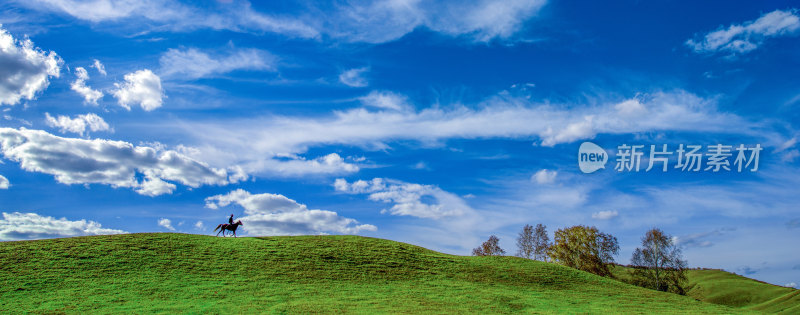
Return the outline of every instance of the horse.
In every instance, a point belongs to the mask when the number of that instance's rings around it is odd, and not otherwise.
[[[238,221],[232,224],[220,224],[213,230],[216,231],[219,229],[221,231],[217,232],[217,236],[219,236],[219,233],[222,233],[223,237],[225,237],[225,235],[224,231],[227,230],[232,231],[232,232],[235,238],[236,236],[236,229],[237,229],[239,225],[243,225],[243,224],[240,219]]]

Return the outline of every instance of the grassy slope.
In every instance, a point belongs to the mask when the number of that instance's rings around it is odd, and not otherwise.
[[[164,234],[134,234],[0,243],[0,314],[15,311],[83,313],[87,312],[118,313],[183,312],[200,313],[229,311],[249,313],[272,312],[304,313],[311,312],[426,312],[430,313],[477,312],[506,313],[518,312],[667,313],[739,313],[736,309],[697,301],[691,298],[643,289],[560,266],[511,257],[465,257],[442,254],[411,245],[385,240],[352,236],[315,236],[223,239],[204,235]]]
[[[773,285],[720,270],[709,269],[707,270],[688,270],[687,275],[687,295],[702,301],[763,312],[786,314],[800,314],[800,290]],[[617,266],[613,272],[619,279],[628,279],[630,276],[628,268]]]
[[[720,270],[690,270],[686,276],[689,280],[687,294],[698,299],[714,303],[739,307],[745,307],[756,310],[770,312],[782,312],[788,314],[800,314],[800,290],[773,285],[730,273]]]

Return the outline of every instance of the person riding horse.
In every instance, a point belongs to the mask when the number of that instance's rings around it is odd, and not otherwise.
[[[240,219],[238,221],[234,223],[233,220],[233,213],[229,218],[229,224],[220,224],[213,230],[216,231],[219,229],[217,236],[221,233],[222,233],[224,238],[225,234],[224,231],[227,230],[232,232],[235,238],[236,236],[236,229],[237,229],[239,225],[243,225],[243,224]]]

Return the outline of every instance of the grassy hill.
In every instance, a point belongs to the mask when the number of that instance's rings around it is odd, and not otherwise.
[[[741,276],[720,270],[689,270],[687,276],[689,281],[687,295],[703,301],[773,313],[778,312],[789,314],[800,314],[800,290],[777,286]]]
[[[740,309],[697,301],[692,298],[648,290],[561,266],[511,257],[468,257],[447,255],[403,243],[355,236],[314,236],[223,239],[209,236],[159,233],[100,236],[0,243],[0,313],[32,312],[37,313],[141,313],[162,312],[219,313],[223,312],[252,313],[276,312],[281,313],[335,312],[374,313],[379,312],[430,313],[513,313],[526,312],[549,313],[741,313]]]
[[[713,269],[687,271],[687,295],[699,300],[712,303],[761,312],[785,314],[800,314],[800,290],[770,284],[741,276],[721,270]],[[614,274],[623,281],[630,278],[630,269],[622,266],[617,266],[614,270]]]

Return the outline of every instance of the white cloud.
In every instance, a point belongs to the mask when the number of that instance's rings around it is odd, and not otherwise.
[[[800,157],[800,150],[795,149],[793,150],[788,150],[795,146],[798,141],[798,137],[796,136],[785,141],[775,148],[774,153],[781,153],[781,161],[786,162],[790,162],[794,161],[798,157]]]
[[[538,142],[547,147],[592,138],[599,134],[631,134],[645,132],[677,131],[681,132],[743,134],[766,139],[765,144],[784,137],[768,129],[764,122],[750,122],[736,115],[718,111],[714,100],[705,99],[684,91],[670,91],[636,96],[640,109],[631,110],[630,105],[616,106],[629,100],[590,106],[570,104],[555,105],[533,103],[528,99],[499,95],[491,98],[471,108],[458,105],[447,107],[435,106],[421,110],[384,110],[383,107],[400,107],[387,105],[378,109],[358,108],[334,112],[330,115],[307,117],[271,116],[184,124],[183,128],[195,138],[204,159],[219,165],[250,165],[245,168],[248,172],[259,172],[274,169],[280,163],[273,157],[306,152],[311,146],[348,145],[371,149],[386,149],[389,141],[414,140],[424,143],[434,143],[446,139],[475,139],[498,138],[523,139],[538,137]],[[392,101],[379,104],[398,104]]]
[[[82,67],[76,67],[75,72],[77,78],[71,85],[71,89],[76,92],[80,94],[84,97],[84,103],[89,104],[97,105],[99,99],[103,97],[103,93],[88,86],[85,83],[89,78],[88,72]]]
[[[64,218],[58,219],[48,216],[44,216],[34,213],[24,213],[16,212],[10,213],[2,212],[3,219],[0,222],[0,240],[23,240],[78,236],[93,235],[102,235],[128,233],[121,230],[102,228],[101,224],[94,221],[78,220],[80,221],[71,221]]]
[[[283,155],[276,158],[254,161],[243,165],[245,172],[258,172],[264,170],[268,170],[271,177],[295,177],[307,175],[323,174],[327,175],[334,174],[341,174],[357,172],[359,169],[358,165],[346,162],[341,156],[336,153],[332,153],[311,160],[295,155]]]
[[[275,71],[276,67],[277,58],[268,52],[260,49],[244,49],[230,48],[223,52],[213,52],[211,53],[192,48],[182,50],[176,49],[170,49],[160,57],[160,68],[159,72],[162,76],[167,77],[194,79],[216,75],[238,70],[255,71],[253,70]]]
[[[608,220],[616,217],[619,215],[618,211],[614,210],[604,210],[606,211],[601,211],[593,213],[591,216],[593,219],[602,220]]]
[[[793,282],[791,282],[784,285],[786,287],[793,288],[797,288],[797,283]]]
[[[121,83],[114,83],[116,89],[112,91],[113,95],[117,98],[119,105],[129,110],[131,105],[140,105],[146,111],[151,111],[162,106],[163,93],[160,78],[149,69],[145,69],[124,75],[125,82]]]
[[[370,200],[393,204],[390,208],[383,211],[394,215],[409,216],[436,219],[462,215],[472,210],[463,199],[454,194],[445,191],[433,185],[424,185],[409,183],[391,179],[375,178],[370,181],[359,180],[352,183],[340,178],[335,180],[334,187],[337,191],[353,194],[368,194]]]
[[[786,150],[796,145],[798,140],[797,137],[792,137],[784,142],[779,146],[775,149],[775,152],[781,152]]]
[[[36,94],[46,89],[49,84],[49,77],[60,77],[60,67],[63,62],[53,51],[46,52],[35,46],[29,39],[17,40],[0,26],[0,65],[0,79],[0,104],[15,105],[23,99],[30,100],[35,99]]]
[[[742,24],[733,24],[726,28],[721,28],[696,39],[690,39],[685,43],[696,52],[702,53],[729,52],[735,54],[737,53],[742,54],[750,52],[758,48],[766,38],[788,36],[795,36],[800,28],[800,19],[794,10],[776,10],[763,15],[754,21],[749,21]]]
[[[250,235],[287,235],[335,233],[346,234],[355,234],[365,231],[377,231],[375,225],[359,224],[356,220],[339,216],[335,211],[308,209],[306,205],[297,202],[282,195],[265,193],[261,194],[252,194],[239,188],[224,195],[218,195],[206,198],[206,207],[216,209],[235,203],[244,208],[246,216],[240,218],[243,223],[243,227]]]
[[[173,192],[175,185],[163,181],[173,181],[192,187],[203,185],[225,185],[236,180],[229,178],[226,170],[213,168],[203,163],[171,150],[158,150],[145,146],[135,146],[127,142],[98,139],[80,139],[59,137],[40,130],[0,128],[0,148],[5,158],[18,162],[24,170],[54,175],[58,182],[66,184],[90,184],[94,183],[135,189],[140,194],[153,196]],[[137,174],[144,174],[144,181],[137,180]]]
[[[362,75],[370,69],[367,67],[363,67],[361,68],[356,68],[347,70],[342,72],[339,76],[340,82],[346,85],[353,87],[367,87],[368,83],[367,79]]]
[[[632,99],[626,100],[615,105],[614,107],[621,116],[626,117],[635,117],[640,116],[647,113],[647,109],[645,105],[641,103],[640,99]]]
[[[688,247],[709,247],[715,245],[711,240],[718,238],[723,235],[730,232],[735,231],[735,228],[720,228],[722,229],[717,229],[707,232],[697,233],[680,237],[676,236],[673,237],[673,242],[679,246]]]
[[[7,189],[11,186],[9,180],[5,177],[2,175],[0,175],[0,189]]]
[[[402,111],[409,109],[408,98],[404,95],[399,94],[388,91],[372,91],[367,95],[359,98],[359,101],[366,106],[378,108]]]
[[[78,115],[74,118],[70,118],[67,116],[60,115],[56,117],[52,117],[49,113],[46,113],[46,122],[48,126],[58,128],[61,133],[71,132],[76,133],[82,136],[87,129],[94,132],[97,131],[107,131],[111,130],[110,126],[106,123],[102,117],[92,113],[82,115]]]
[[[356,1],[337,6],[338,10],[323,22],[325,32],[332,37],[351,42],[381,43],[398,39],[420,27],[451,36],[464,36],[479,42],[486,42],[496,38],[506,39],[518,32],[522,27],[525,21],[535,15],[546,2],[542,0],[483,0],[452,2],[444,1],[385,0],[381,1]]]
[[[205,228],[204,223],[203,221],[197,221],[195,225],[194,226],[196,229],[201,230]]]
[[[158,225],[172,231],[173,231],[177,230],[171,225],[171,220],[164,218],[160,218],[158,221]]]
[[[731,231],[722,227],[711,227],[706,231],[694,231],[684,224],[699,217],[720,217],[742,222],[771,218],[794,218],[798,197],[792,188],[800,184],[800,180],[796,178],[797,167],[779,164],[777,169],[758,170],[758,179],[750,181],[707,183],[684,183],[676,186],[652,185],[638,185],[632,190],[615,188],[615,182],[623,179],[610,177],[587,182],[583,176],[558,178],[561,185],[538,186],[524,178],[525,183],[505,180],[490,184],[518,192],[503,197],[497,205],[486,206],[478,204],[480,208],[491,209],[502,208],[507,214],[519,208],[518,213],[510,217],[518,219],[531,209],[538,209],[530,219],[541,220],[562,226],[584,224],[587,217],[611,210],[618,214],[613,221],[597,223],[623,231],[638,230],[655,226],[672,228],[680,231],[679,243],[691,247],[711,246],[718,239],[728,237],[721,234]],[[784,227],[784,222],[780,222],[777,227]]]
[[[781,155],[781,161],[786,162],[791,162],[795,160],[796,158],[800,157],[800,150],[789,150],[782,154]]]
[[[539,184],[550,184],[554,182],[556,177],[558,173],[557,171],[552,171],[545,169],[544,169],[537,171],[533,176],[532,174],[531,180]]]
[[[177,187],[174,184],[167,182],[158,177],[153,170],[148,170],[143,172],[145,173],[144,179],[135,190],[138,193],[144,195],[153,197],[164,194],[170,194]]]
[[[98,59],[94,59],[93,61],[93,65],[91,67],[95,68],[98,72],[99,73],[106,77],[107,73],[104,66]]]
[[[314,28],[295,18],[276,17],[259,13],[253,10],[248,1],[218,1],[206,9],[181,3],[174,0],[142,0],[138,1],[118,0],[33,0],[21,2],[31,8],[37,10],[65,13],[79,19],[95,23],[104,23],[108,25],[115,25],[121,28],[139,32],[144,25],[149,28],[144,31],[157,30],[189,31],[201,28],[207,28],[217,30],[228,30],[238,32],[271,32],[306,38],[315,38],[319,36],[319,32]],[[132,23],[132,20],[145,20],[144,23]]]
[[[410,167],[413,169],[420,170],[431,170],[431,168],[428,164],[423,161],[420,161]]]
[[[382,43],[400,38],[418,28],[423,28],[453,37],[465,37],[476,42],[486,42],[496,38],[508,39],[522,29],[526,21],[532,17],[546,4],[546,0],[473,0],[456,2],[446,1],[393,0],[365,1],[331,1],[307,3],[302,10],[303,14],[295,16],[279,16],[256,12],[247,1],[220,1],[205,9],[180,3],[172,0],[145,0],[141,1],[109,0],[80,1],[74,0],[35,0],[23,3],[34,9],[66,13],[76,18],[92,22],[116,25],[124,29],[147,25],[152,29],[182,31],[203,28],[241,32],[273,32],[293,37],[318,38],[324,35],[328,38],[348,42]],[[148,23],[130,23],[130,19],[144,19]]]

